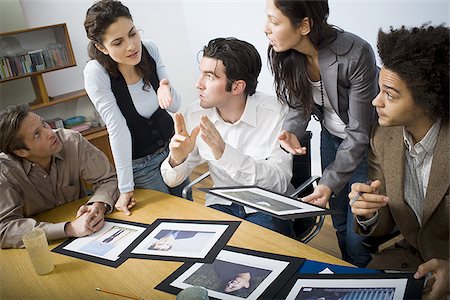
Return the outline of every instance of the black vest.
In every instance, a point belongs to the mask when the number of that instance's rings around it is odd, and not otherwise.
[[[126,120],[131,135],[132,143],[132,160],[146,156],[155,152],[166,145],[174,134],[174,125],[172,117],[164,110],[159,107],[149,119],[145,118],[138,113],[133,103],[124,77],[121,74],[116,78],[110,75],[111,87],[119,108]],[[148,57],[152,67],[150,81],[152,86],[156,93],[159,87],[159,80],[156,73],[156,62],[150,55],[144,45],[142,45],[142,54]]]

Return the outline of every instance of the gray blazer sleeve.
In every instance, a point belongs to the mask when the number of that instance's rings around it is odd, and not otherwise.
[[[285,130],[296,135],[296,137],[300,140],[303,136],[305,132],[308,125],[310,118],[310,114],[307,119],[303,116],[300,110],[289,107],[288,112],[286,116],[282,126],[282,130]]]
[[[353,172],[362,160],[368,147],[371,130],[375,119],[375,110],[371,103],[378,92],[378,69],[373,51],[368,43],[365,43],[360,46],[354,46],[350,52],[344,57],[347,62],[347,68],[343,68],[338,71],[339,77],[348,76],[343,80],[348,82],[349,86],[345,87],[339,84],[342,78],[338,78],[338,97],[339,107],[346,107],[347,111],[341,111],[337,114],[343,119],[346,124],[345,132],[346,136],[338,148],[335,159],[324,171],[320,183],[326,185],[332,189],[335,194],[339,192],[349,180]],[[346,69],[343,73],[342,69]]]

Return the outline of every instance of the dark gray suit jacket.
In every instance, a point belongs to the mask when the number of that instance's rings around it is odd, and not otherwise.
[[[336,195],[349,180],[352,173],[361,161],[369,143],[370,134],[375,118],[375,110],[371,103],[378,92],[378,69],[372,48],[367,42],[355,35],[347,32],[338,32],[337,37],[331,44],[319,50],[319,59],[320,71],[324,86],[333,108],[337,114],[346,125],[345,133],[347,137],[341,144],[337,152],[335,161],[328,166],[323,173],[320,183],[329,186]],[[311,117],[303,118],[299,110],[290,108],[282,128],[294,134],[300,139],[303,135]],[[320,111],[316,108],[312,112],[321,118]]]

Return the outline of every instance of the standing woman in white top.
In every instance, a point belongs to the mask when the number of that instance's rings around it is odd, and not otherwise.
[[[160,164],[168,156],[168,144],[173,134],[173,120],[166,110],[174,113],[179,109],[181,100],[175,90],[171,87],[167,78],[167,73],[155,44],[149,41],[142,41],[128,8],[117,0],[101,0],[88,9],[84,25],[89,41],[88,52],[90,59],[84,70],[85,88],[90,99],[106,124],[118,177],[118,184],[121,195],[115,207],[130,215],[129,210],[135,203],[133,191],[135,187],[152,189],[180,196],[182,188],[186,182],[175,188],[169,188],[164,182],[160,173]]]
[[[303,136],[312,114],[320,120],[322,126],[321,137],[321,158],[323,175],[313,193],[302,199],[324,207],[328,201],[331,208],[340,212],[332,217],[343,259],[359,266],[364,266],[372,259],[368,250],[361,245],[362,238],[353,231],[353,217],[350,209],[348,195],[352,182],[367,182],[368,170],[366,152],[369,142],[370,132],[375,119],[375,112],[371,104],[378,91],[377,82],[378,70],[372,48],[367,42],[357,36],[334,27],[327,23],[329,12],[328,1],[316,1],[267,0],[266,5],[267,22],[264,30],[270,41],[268,52],[271,69],[275,79],[275,85],[278,99],[289,105],[289,111],[283,125],[279,140],[282,147],[293,154],[303,154],[306,149],[300,145],[299,140]]]

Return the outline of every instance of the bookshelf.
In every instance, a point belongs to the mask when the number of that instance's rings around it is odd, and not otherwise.
[[[9,32],[4,32],[0,33],[0,84],[9,81],[27,77],[31,79],[36,99],[30,103],[32,109],[42,108],[43,107],[77,99],[87,95],[84,90],[77,91],[54,97],[49,97],[42,74],[48,72],[76,66],[76,62],[66,25],[66,23],[58,24],[21,30]]]

